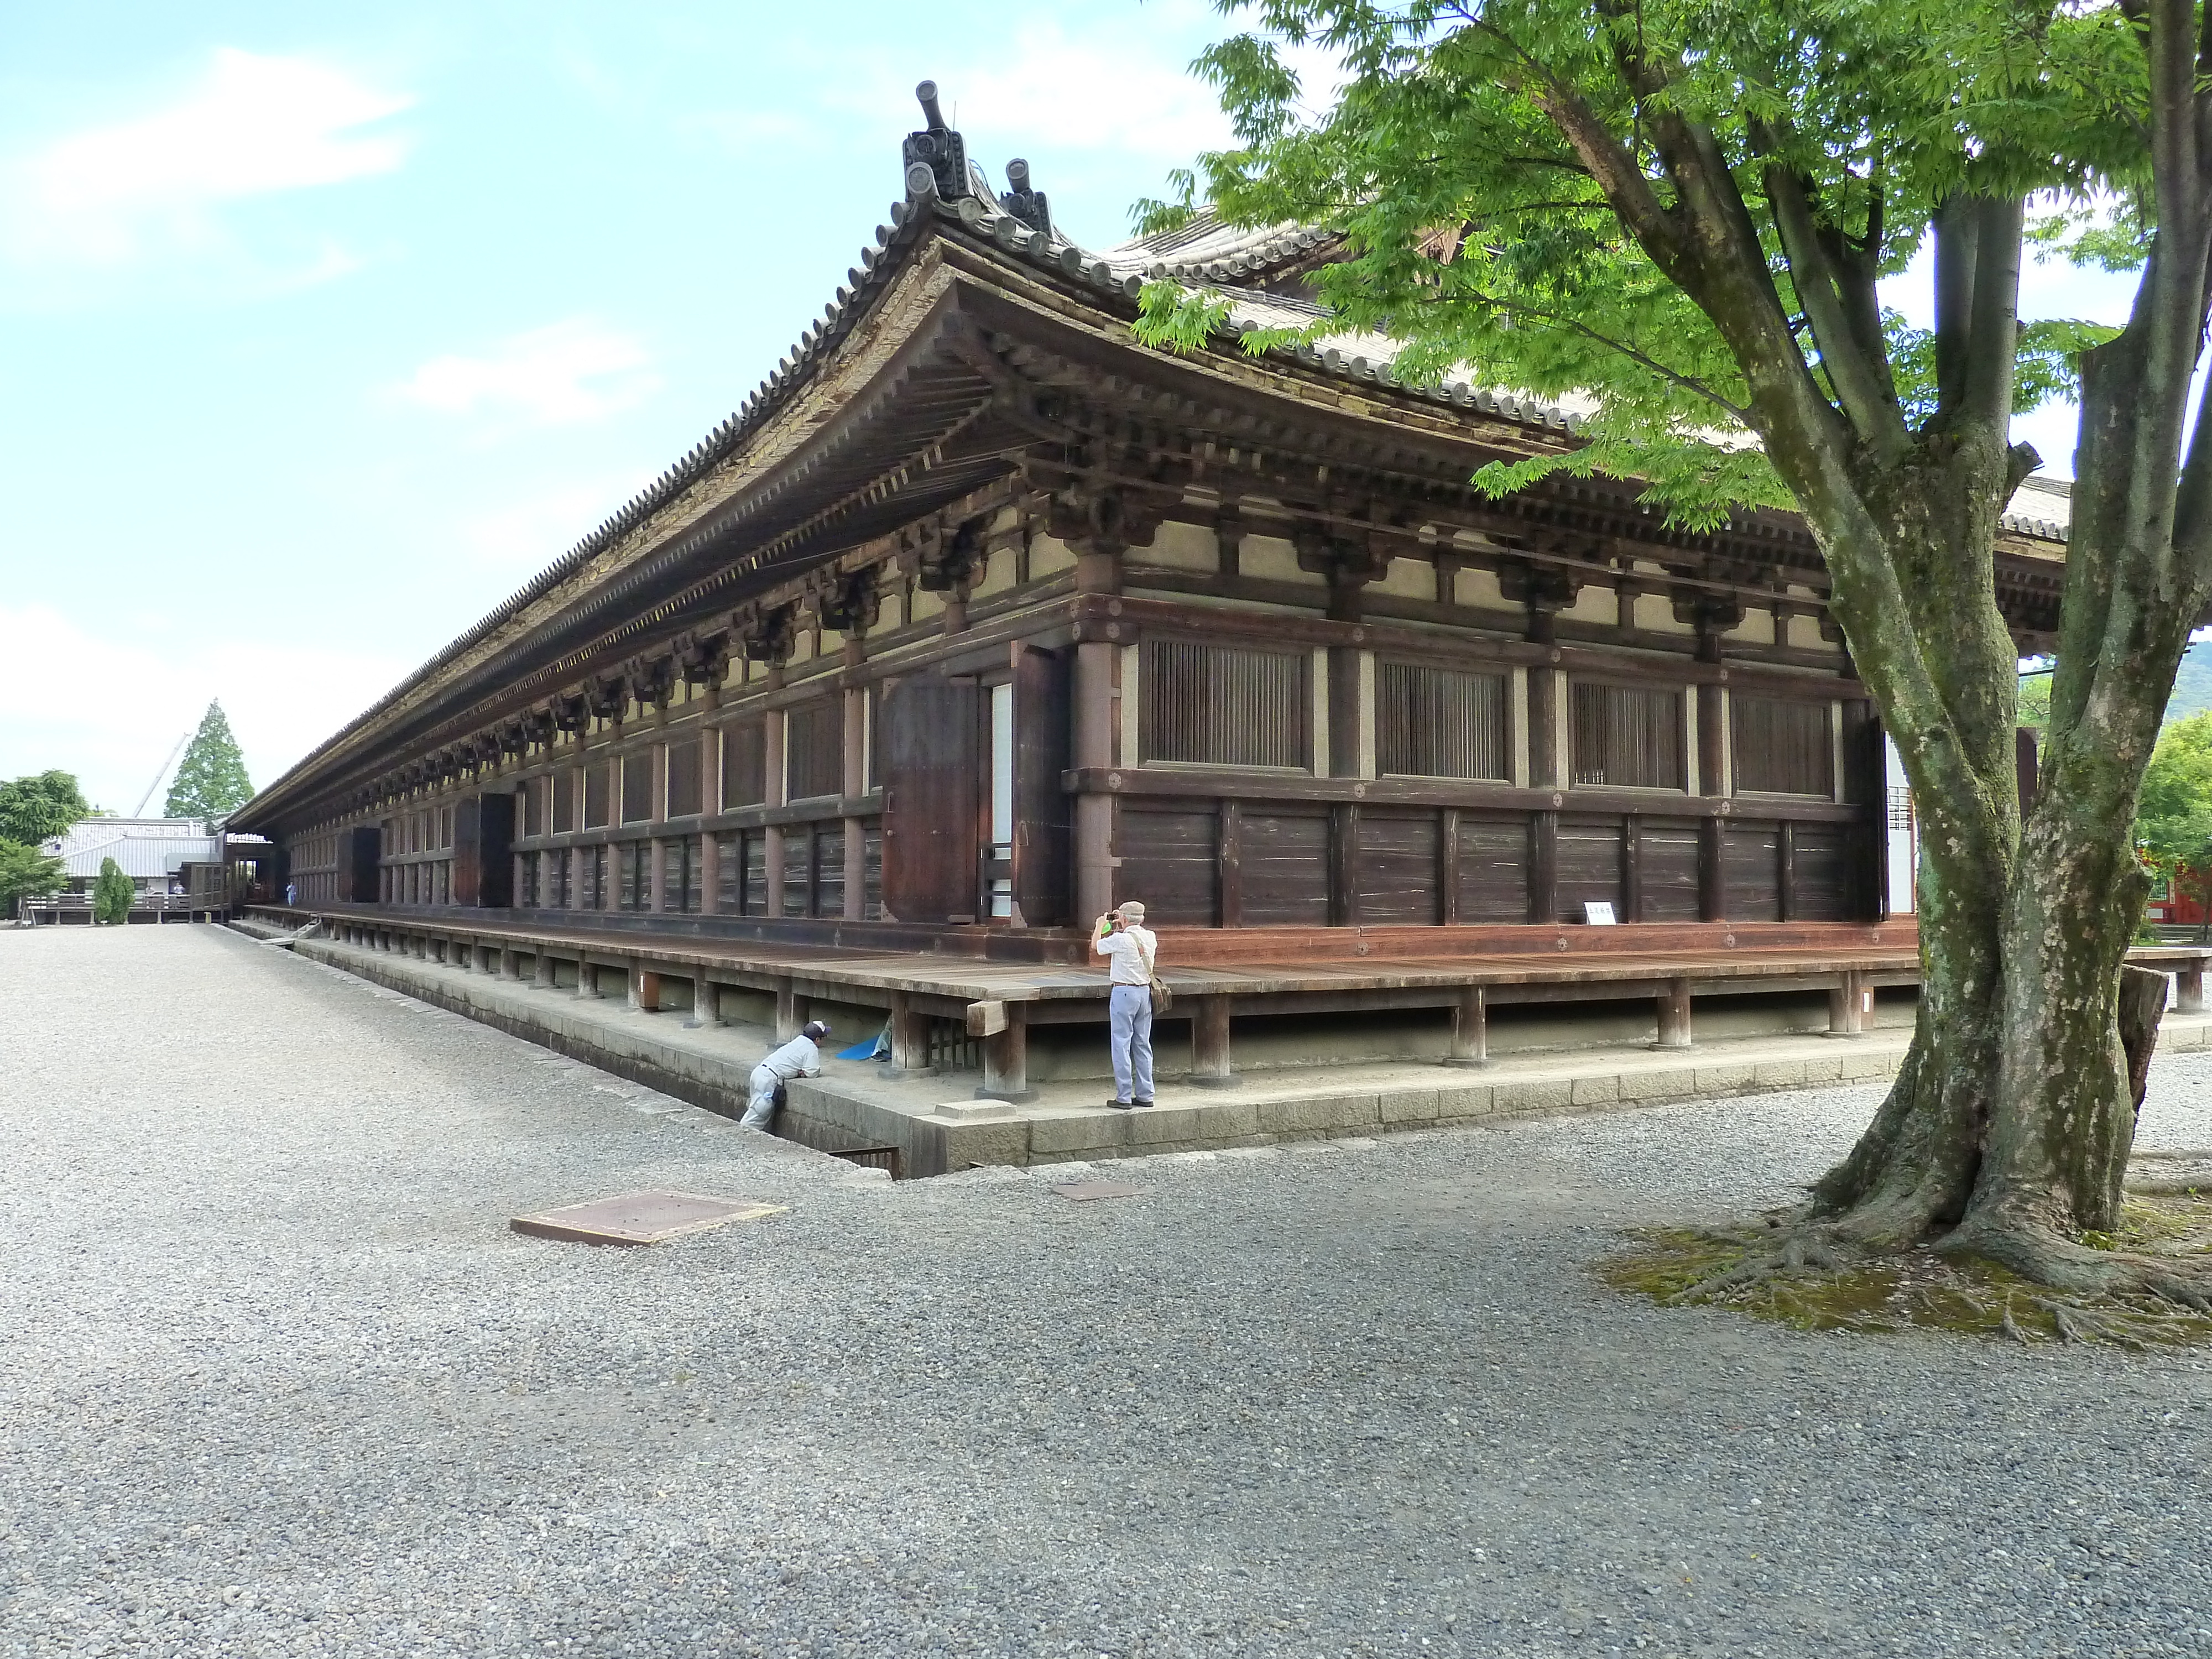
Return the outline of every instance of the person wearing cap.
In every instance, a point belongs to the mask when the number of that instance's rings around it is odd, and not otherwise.
[[[1143,926],[1146,911],[1143,903],[1129,901],[1097,919],[1095,930],[1095,953],[1109,958],[1109,1040],[1116,1094],[1107,1104],[1117,1109],[1148,1109],[1154,1104],[1152,992],[1157,945],[1155,935]]]
[[[740,1126],[767,1130],[776,1109],[784,1103],[785,1085],[794,1078],[819,1076],[823,1071],[819,1043],[831,1034],[829,1024],[817,1020],[808,1022],[799,1036],[769,1054],[750,1075],[749,1104]]]

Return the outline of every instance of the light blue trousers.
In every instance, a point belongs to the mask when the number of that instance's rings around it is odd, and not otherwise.
[[[748,1109],[741,1120],[741,1126],[767,1130],[776,1109],[775,1093],[784,1080],[764,1065],[756,1068],[750,1076]]]
[[[1114,985],[1109,1001],[1111,1054],[1118,1101],[1150,1100],[1154,1097],[1153,1060],[1152,1040],[1152,1012],[1150,988],[1146,986]]]

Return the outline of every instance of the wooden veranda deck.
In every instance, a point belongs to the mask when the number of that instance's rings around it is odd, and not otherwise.
[[[1661,1048],[1691,1047],[1694,997],[1791,991],[1827,993],[1830,1030],[1847,1036],[1861,1030],[1877,988],[1917,985],[1920,974],[1916,930],[1904,924],[1712,924],[1672,927],[1245,930],[1231,937],[1195,929],[1161,931],[1161,976],[1176,995],[1170,1018],[1191,1021],[1196,1083],[1233,1083],[1233,1024],[1238,1018],[1370,1010],[1441,1009],[1453,1018],[1449,1064],[1483,1065],[1491,1006],[1652,999]],[[395,918],[386,910],[319,908],[313,910],[258,909],[260,918],[295,927],[314,919],[335,939],[510,977],[593,998],[607,994],[602,975],[619,972],[632,1006],[657,1010],[667,980],[689,981],[695,1019],[717,1020],[722,988],[773,994],[779,1034],[795,1034],[811,1000],[887,1008],[896,1068],[920,1070],[928,1063],[930,1021],[951,1022],[983,1043],[984,1092],[1017,1100],[1028,1097],[1026,1033],[1030,1025],[1102,1022],[1108,988],[1103,967],[666,935],[615,927]],[[2175,976],[2180,1011],[2202,1011],[2208,948],[2166,945],[2131,951],[2130,961]]]

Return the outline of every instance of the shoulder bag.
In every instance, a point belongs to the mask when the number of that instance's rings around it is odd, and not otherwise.
[[[1142,961],[1147,974],[1152,1011],[1156,1016],[1168,1012],[1172,1007],[1173,994],[1168,986],[1158,976],[1155,965],[1156,947],[1144,951]]]

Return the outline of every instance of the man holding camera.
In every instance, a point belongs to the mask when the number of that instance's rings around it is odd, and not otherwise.
[[[1109,958],[1110,1045],[1116,1093],[1107,1103],[1116,1109],[1150,1108],[1154,1104],[1152,981],[1154,976],[1157,942],[1154,934],[1144,927],[1145,908],[1140,902],[1127,902],[1098,919],[1095,927],[1095,953]]]

